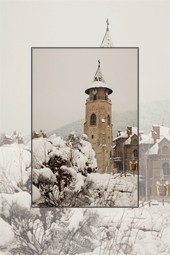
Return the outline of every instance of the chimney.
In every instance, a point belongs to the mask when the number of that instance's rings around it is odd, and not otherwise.
[[[142,140],[142,134],[144,134],[144,132],[143,131],[139,131],[139,138],[141,142]]]
[[[18,137],[18,144],[23,144],[24,142],[24,141],[23,137]]]
[[[118,136],[121,136],[121,129],[118,129]]]
[[[152,126],[154,133],[155,131],[156,139],[160,139],[160,126],[158,125],[154,125]]]
[[[128,125],[127,130],[128,138],[131,134],[132,136],[132,128],[133,127],[129,126]]]
[[[154,141],[154,145],[155,144],[157,139],[157,135],[156,131],[152,130],[152,137]]]
[[[33,139],[34,138],[39,138],[39,133],[34,131]]]
[[[45,132],[43,132],[42,135],[43,138],[46,138],[47,136]]]

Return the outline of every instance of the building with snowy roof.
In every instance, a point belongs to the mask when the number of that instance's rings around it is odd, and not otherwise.
[[[147,135],[141,134],[139,143],[140,153],[139,152],[140,158],[140,188],[139,192],[141,200],[143,197],[147,200],[155,199],[158,200],[162,200],[162,196],[159,195],[157,191],[157,182],[170,182],[170,128],[163,126],[155,124],[152,128],[151,132]],[[169,200],[169,196],[165,196],[165,200]]]
[[[113,139],[113,155],[114,167],[117,171],[118,172],[125,172],[130,171],[132,170],[131,167],[133,166],[133,172],[136,173],[136,172],[138,168],[138,131],[137,127],[130,126],[129,125],[125,131],[119,130],[118,129],[117,137]]]

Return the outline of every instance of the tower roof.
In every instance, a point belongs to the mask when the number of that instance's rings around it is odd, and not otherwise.
[[[109,20],[107,19],[106,21],[107,25],[105,34],[100,47],[113,47],[113,43],[109,32]]]
[[[111,89],[106,87],[107,86],[101,71],[100,64],[100,60],[98,60],[98,67],[96,72],[94,78],[92,85],[92,87],[87,89],[86,89],[85,93],[88,94],[89,94],[91,88],[96,88],[103,87],[107,89],[108,93],[108,95],[112,93],[112,90]]]

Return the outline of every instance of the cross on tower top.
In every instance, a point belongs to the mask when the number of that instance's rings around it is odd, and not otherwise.
[[[109,31],[109,22],[108,17],[106,21],[107,25],[107,31]]]
[[[100,58],[98,61],[98,67],[100,67]]]

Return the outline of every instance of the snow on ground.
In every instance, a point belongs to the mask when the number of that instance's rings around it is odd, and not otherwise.
[[[83,255],[110,255],[114,254],[151,255],[166,255],[170,254],[170,244],[169,240],[170,226],[170,204],[166,203],[164,207],[161,203],[150,207],[145,202],[144,207],[136,208],[116,208],[84,209],[86,210],[97,211],[100,216],[96,229],[95,238],[100,244],[93,251],[85,253],[77,253]],[[24,176],[24,170],[27,174],[27,167],[29,167],[30,153],[23,146],[17,145],[9,145],[0,147],[0,157],[1,175],[5,177],[3,182],[9,186],[11,183],[11,195],[1,191],[0,196],[0,246],[1,254],[7,254],[11,243],[15,241],[14,233],[11,226],[4,220],[10,217],[19,217],[25,215],[30,212],[31,198],[27,192],[23,192],[17,185],[20,180],[20,167],[22,164]],[[112,199],[115,195],[116,201],[116,205],[122,205],[130,197],[129,201],[134,202],[137,198],[136,190],[137,180],[137,176],[130,175],[125,177],[125,176],[105,174],[101,175],[97,173],[92,173],[87,175],[88,180],[91,185],[90,190],[99,196],[98,189],[103,191],[105,198],[109,198],[109,192]],[[75,233],[79,230],[81,236],[81,227],[86,217],[82,209],[76,208],[66,212],[69,214],[67,225],[68,233]],[[81,174],[77,172],[74,168],[63,166],[63,170],[72,174],[72,176],[77,178],[75,184],[77,191],[81,189],[83,182]],[[43,222],[37,219],[33,227],[36,230],[39,225],[40,233],[37,231],[36,235],[41,239],[44,234],[43,229]],[[36,169],[39,175],[42,171],[42,176],[48,180],[51,178],[51,169],[45,168]],[[35,186],[36,200],[39,200],[40,196]],[[33,208],[31,212],[36,214],[39,209]],[[51,153],[51,145],[49,144],[48,152]],[[15,186],[16,194],[12,189]],[[11,182],[6,182],[6,177]],[[23,157],[21,165],[21,153]],[[111,193],[114,186],[114,194]],[[54,226],[57,226],[57,221]]]
[[[100,241],[100,245],[92,252],[87,254],[94,255],[107,255],[114,254],[151,255],[160,255],[158,254],[166,255],[170,254],[170,245],[169,241],[170,225],[170,204],[165,203],[165,207],[161,203],[158,205],[149,207],[146,203],[144,207],[136,208],[127,208],[103,209],[97,209],[98,213],[100,214],[101,220],[98,227],[98,237]],[[85,253],[81,253],[81,255],[86,255]]]
[[[11,244],[14,240],[15,236],[11,226],[1,218],[0,219],[0,250],[4,248],[9,246],[9,244]],[[6,254],[4,253],[0,253],[1,254]]]
[[[69,223],[68,227],[69,231],[73,231],[71,230],[77,231],[80,226],[80,224],[83,220],[84,218],[82,209],[76,210],[78,209],[73,209],[70,211],[69,218]]]
[[[15,144],[1,146],[0,149],[0,168],[5,170],[5,173],[10,179],[11,180],[17,183],[21,183],[25,184],[28,180],[30,177],[30,172],[25,170],[30,167],[31,161],[31,155],[30,151],[28,151],[26,146],[22,144],[13,143]]]
[[[20,192],[12,194],[0,193],[0,215],[4,216],[6,218],[10,217],[13,214],[22,215],[25,213],[30,211],[31,205],[31,196],[29,193],[25,192]]]
[[[91,188],[95,193],[96,191],[96,199],[92,205],[94,206],[99,203],[100,204],[101,202],[101,206],[104,202],[106,207],[110,205],[115,206],[137,206],[138,202],[137,191],[138,187],[137,186],[137,175],[133,176],[133,175],[122,176],[121,178],[120,174],[113,174],[115,175],[106,174],[92,173],[88,175],[88,181],[92,183]],[[100,197],[101,196],[104,198],[100,199]],[[112,201],[111,205],[110,201]]]

